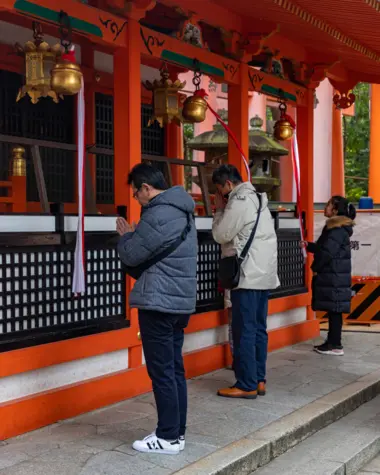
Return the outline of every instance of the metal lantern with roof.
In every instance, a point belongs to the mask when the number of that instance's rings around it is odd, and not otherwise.
[[[185,87],[186,83],[179,80],[174,81],[170,80],[170,74],[165,63],[160,72],[161,78],[152,82],[147,81],[143,84],[146,89],[152,91],[153,95],[153,115],[148,124],[148,126],[152,125],[156,120],[161,127],[173,121],[179,125],[181,124],[181,113],[179,105],[180,101],[179,92]]]
[[[263,121],[257,114],[250,122],[251,129],[249,131],[249,165],[251,170],[252,182],[256,189],[260,192],[266,192],[270,194],[281,185],[281,180],[277,177],[272,176],[272,166],[275,159],[288,154],[288,150],[277,142],[272,135],[268,134],[262,129]],[[228,163],[228,135],[224,128],[218,123],[214,125],[212,131],[204,132],[188,142],[188,148],[205,152],[206,172],[208,188],[210,193],[215,193],[215,187],[212,182],[212,174],[214,169],[219,165]],[[220,116],[226,123],[227,117],[227,110],[219,111]],[[199,185],[198,177],[194,177],[194,181]]]
[[[59,100],[56,92],[51,87],[51,71],[56,62],[57,57],[61,56],[61,48],[59,43],[52,47],[44,40],[41,25],[37,22],[33,22],[33,35],[34,41],[27,41],[23,47],[17,42],[15,46],[17,54],[25,58],[25,84],[19,91],[16,101],[18,101],[26,95],[29,95],[32,103],[36,104],[41,97],[51,97],[56,104]]]

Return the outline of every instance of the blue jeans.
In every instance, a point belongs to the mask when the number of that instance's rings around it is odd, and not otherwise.
[[[267,325],[268,299],[269,292],[265,290],[255,290],[239,289],[231,292],[232,312],[232,328],[234,348],[234,367],[236,379],[236,387],[244,391],[255,391],[259,382],[265,382],[267,353],[268,344]]]
[[[179,436],[185,435],[187,412],[187,387],[183,362],[182,351],[184,339],[184,330],[188,324],[190,315],[168,314],[159,312],[139,310],[139,325],[146,364],[148,373],[152,381],[158,416],[158,422],[156,432],[157,437],[168,440],[177,440]]]

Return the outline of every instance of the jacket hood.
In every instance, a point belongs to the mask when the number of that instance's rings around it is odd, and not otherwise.
[[[247,197],[251,195],[255,195],[256,194],[256,190],[254,186],[249,182],[244,182],[234,188],[231,192],[229,196],[229,199],[239,199],[239,197]],[[265,209],[268,205],[268,201],[267,194],[265,193],[260,193],[262,200],[262,209]]]
[[[328,230],[335,228],[342,228],[340,227],[346,228],[347,231],[350,236],[353,234],[353,226],[355,226],[355,222],[351,219],[349,217],[343,216],[335,216],[326,220],[326,226]]]
[[[145,208],[151,208],[155,206],[162,205],[169,205],[177,208],[186,213],[193,213],[195,208],[195,204],[192,198],[185,190],[182,186],[174,186],[156,196]]]

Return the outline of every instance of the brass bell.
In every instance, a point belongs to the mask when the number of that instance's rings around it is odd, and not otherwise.
[[[11,150],[10,171],[10,175],[14,177],[26,177],[26,160],[24,155],[26,149],[20,146],[16,146]]]
[[[183,106],[182,115],[185,120],[190,123],[200,123],[204,121],[206,117],[207,103],[202,97],[194,95],[187,98],[184,102]]]
[[[282,118],[277,121],[274,126],[274,130],[273,134],[276,140],[283,141],[289,140],[293,137],[294,130],[290,122],[286,119]]]
[[[51,72],[51,87],[59,96],[64,95],[76,95],[80,90],[82,86],[83,75],[80,68],[78,64],[68,61],[62,60],[56,63]]]
[[[138,331],[137,336],[138,340],[141,340],[141,335],[140,331]]]

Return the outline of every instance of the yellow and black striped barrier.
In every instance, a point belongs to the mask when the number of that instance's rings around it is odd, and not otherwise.
[[[353,279],[352,289],[351,312],[348,314],[343,314],[344,322],[348,324],[380,324],[380,278],[362,278],[358,277]],[[317,312],[317,318],[323,322],[328,320],[328,312]]]

